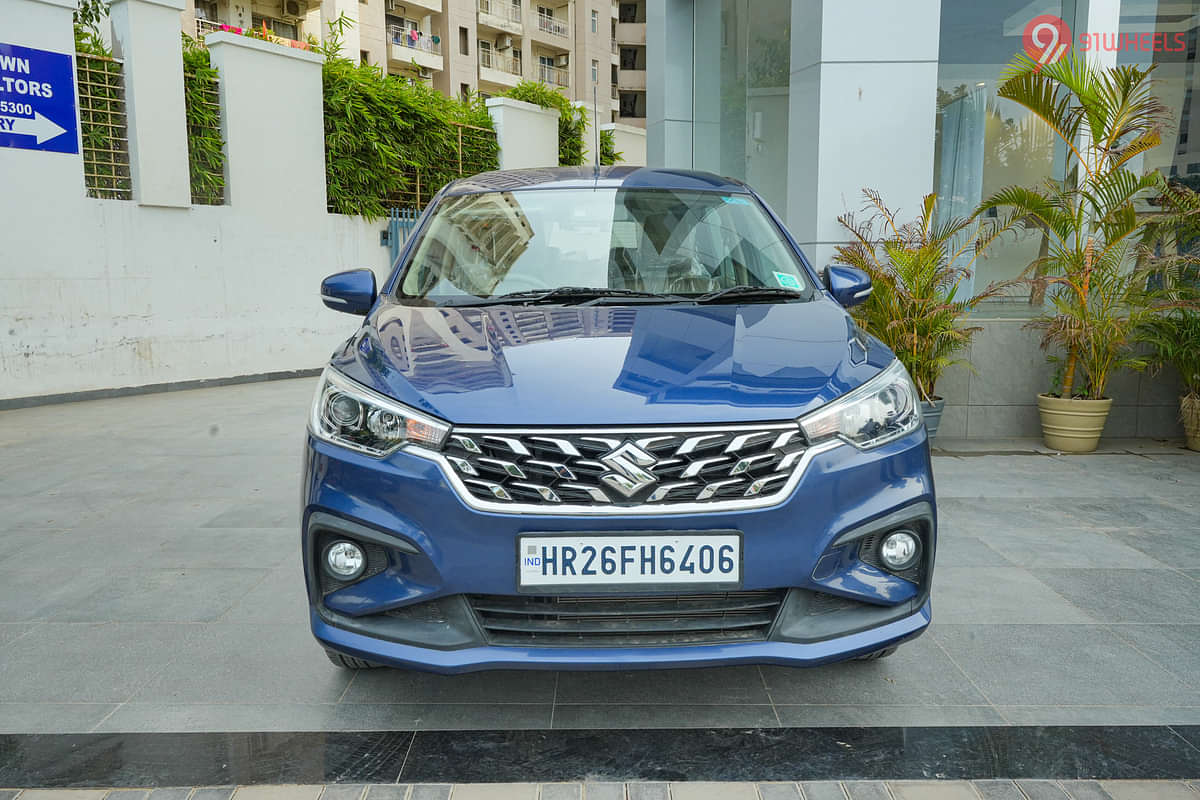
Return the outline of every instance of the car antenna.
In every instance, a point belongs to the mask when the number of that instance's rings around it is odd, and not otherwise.
[[[593,116],[595,131],[595,161],[594,174],[597,181],[599,176],[600,168],[600,140],[598,120],[598,106],[597,81],[593,81],[593,106],[594,116]]]

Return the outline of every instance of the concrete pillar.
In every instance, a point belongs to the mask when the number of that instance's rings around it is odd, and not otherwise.
[[[647,82],[647,164],[656,167],[691,168],[693,161],[692,151],[693,129],[693,0],[655,0],[647,3],[647,75],[657,77]]]
[[[115,55],[123,59],[131,173],[134,201],[147,206],[188,207],[191,201],[181,47],[174,46],[179,40],[180,13],[185,7],[185,0],[113,0],[110,10]]]
[[[61,214],[59,198],[64,195],[81,197],[85,194],[82,159],[77,133],[74,153],[52,152],[0,147],[0,180],[8,189],[0,193],[0,211],[11,205],[42,208]],[[72,12],[76,5],[75,0],[0,0],[1,39],[7,44],[46,50],[67,55],[71,60],[71,75],[75,75]],[[75,105],[75,131],[79,129],[77,91]],[[11,219],[7,214],[0,213],[0,219]],[[6,259],[0,258],[0,266]]]
[[[495,97],[486,100],[486,107],[492,118],[499,146],[499,169],[516,169],[558,166],[558,111],[506,97]]]
[[[920,198],[932,189],[941,0],[914,0],[904,3],[880,3],[875,0],[794,0],[792,8],[792,41],[789,93],[787,223],[818,270],[830,263],[836,245],[848,239],[836,219],[840,214],[862,208],[862,188],[877,189],[891,209],[900,209],[902,218],[916,213]]]
[[[359,0],[324,0],[321,5],[320,21],[321,31],[304,31],[311,34],[321,41],[325,41],[329,34],[329,25],[343,15],[351,22],[341,33],[341,43],[338,53],[356,63],[360,60],[361,40],[359,20],[361,13]]]
[[[271,207],[282,220],[298,214],[326,214],[326,191],[321,66],[324,58],[314,53],[219,31],[205,36],[212,64],[219,72],[222,136],[225,142],[226,201],[234,207]]]

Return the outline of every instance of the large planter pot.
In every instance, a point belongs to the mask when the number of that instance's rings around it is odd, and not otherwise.
[[[1180,414],[1185,432],[1187,448],[1196,451],[1200,451],[1200,396],[1194,395],[1188,395],[1180,397]]]
[[[945,404],[944,398],[936,398],[931,402],[921,401],[921,409],[927,431],[928,438],[932,439],[936,436]]]
[[[1083,399],[1068,399],[1038,394],[1038,404],[1044,440],[1047,447],[1066,453],[1089,453],[1096,449],[1112,404],[1112,399],[1091,400]]]

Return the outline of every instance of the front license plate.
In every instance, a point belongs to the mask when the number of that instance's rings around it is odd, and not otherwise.
[[[647,589],[686,586],[720,588],[740,587],[742,576],[741,534],[736,532],[664,534],[526,535],[518,537],[518,589],[597,591],[627,589],[632,586]]]

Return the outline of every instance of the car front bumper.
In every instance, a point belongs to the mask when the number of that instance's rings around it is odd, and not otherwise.
[[[788,499],[772,507],[686,515],[668,514],[583,517],[489,513],[471,509],[457,495],[436,463],[403,450],[378,460],[309,438],[305,450],[302,535],[312,631],[324,647],[372,662],[446,673],[491,669],[624,669],[710,666],[749,663],[808,666],[864,655],[918,636],[930,622],[929,590],[936,542],[934,494],[927,439],[923,430],[866,453],[845,444],[815,456]],[[744,538],[742,590],[788,590],[772,625],[761,640],[655,646],[567,645],[518,646],[491,642],[467,598],[471,595],[518,596],[515,571],[518,535],[539,532],[660,532],[738,530]],[[865,535],[902,524],[920,524],[925,548],[920,574],[907,581],[858,559],[858,545]],[[317,566],[322,543],[332,536],[352,538],[387,556],[379,569],[357,583],[331,588]],[[838,602],[832,610],[820,605],[831,597]]]

